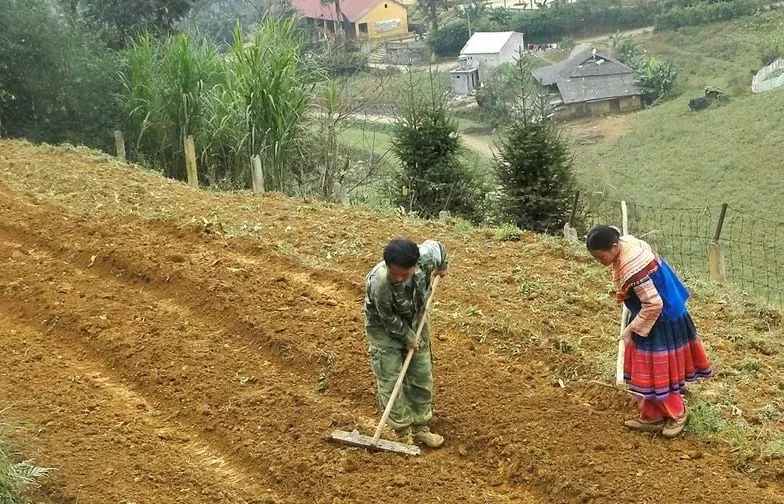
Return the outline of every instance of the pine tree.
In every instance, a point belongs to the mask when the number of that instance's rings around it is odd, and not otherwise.
[[[393,129],[392,150],[400,160],[401,170],[396,176],[392,198],[394,203],[427,218],[436,217],[442,209],[475,222],[481,219],[481,202],[483,198],[483,182],[460,158],[460,142],[457,122],[448,114],[446,96],[437,87],[432,72],[426,93],[410,72],[403,109]]]
[[[570,208],[570,200],[576,188],[572,171],[572,158],[567,144],[556,125],[550,119],[550,108],[547,96],[539,91],[530,91],[531,76],[528,61],[520,56],[515,62],[516,72],[520,93],[512,111],[512,120],[502,134],[494,160],[494,167],[501,187],[500,212],[504,219],[513,221],[518,227],[539,232],[558,232],[568,220]]]

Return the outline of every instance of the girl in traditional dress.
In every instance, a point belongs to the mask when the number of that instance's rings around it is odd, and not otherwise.
[[[681,433],[688,419],[688,411],[682,397],[686,382],[712,376],[712,369],[685,304],[689,294],[670,266],[654,252],[648,243],[629,235],[621,236],[617,229],[609,226],[596,226],[587,235],[587,247],[592,256],[605,266],[611,266],[618,301],[625,303],[631,314],[631,320],[621,336],[627,342],[624,358],[624,379],[631,390],[639,395],[638,403],[641,409],[639,417],[625,422],[629,429],[651,432],[661,432],[664,437],[673,438]]]

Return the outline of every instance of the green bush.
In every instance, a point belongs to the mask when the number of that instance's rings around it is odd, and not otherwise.
[[[457,55],[468,40],[468,25],[466,20],[458,20],[446,24],[431,33],[428,42],[432,50],[436,55],[444,57]]]
[[[320,52],[315,54],[314,59],[314,63],[326,73],[331,76],[337,77],[342,76],[352,76],[367,69],[368,61],[368,54],[359,51],[334,50],[336,51]]]
[[[98,39],[44,0],[3,0],[0,9],[0,118],[4,136],[23,137],[35,142],[84,144],[93,147],[108,148],[111,144],[110,133],[116,123],[117,113],[113,101],[113,95],[118,88],[116,58]]]
[[[644,89],[646,101],[650,103],[673,96],[676,92],[678,87],[678,70],[670,63],[646,56],[642,46],[633,41],[631,37],[618,35],[611,38],[611,46],[614,53],[618,55],[619,60],[633,69],[637,80]]]
[[[171,32],[184,16],[191,10],[194,0],[127,0],[117,1],[95,0],[61,0],[62,4],[67,5],[74,17],[79,15],[90,28],[101,36],[110,47],[118,49],[123,47],[136,36],[144,32],[164,33]]]
[[[719,2],[700,1],[684,6],[675,6],[657,15],[654,24],[655,30],[671,30],[686,26],[694,26],[732,19],[751,14],[759,7],[759,2],[752,0],[728,0]]]
[[[637,77],[645,92],[647,101],[654,101],[667,98],[673,95],[677,89],[678,77],[677,69],[670,62],[663,62],[655,58],[649,58],[641,65],[636,70]]]

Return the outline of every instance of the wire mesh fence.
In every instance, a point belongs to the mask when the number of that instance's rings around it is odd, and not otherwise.
[[[724,253],[727,279],[773,304],[784,307],[784,224],[753,216],[729,206],[720,240],[724,247]],[[783,247],[777,248],[780,243]]]
[[[629,233],[647,241],[676,269],[689,275],[723,281],[743,291],[756,300],[784,308],[784,222],[776,222],[748,214],[733,207],[723,205],[673,208],[657,207],[627,202],[628,229]],[[602,199],[584,203],[584,224],[586,228],[596,224],[622,225],[621,202]],[[712,260],[709,251],[712,242],[716,253]],[[711,272],[711,260],[715,263]]]

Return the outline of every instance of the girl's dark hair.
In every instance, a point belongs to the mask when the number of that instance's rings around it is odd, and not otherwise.
[[[395,265],[404,268],[410,268],[417,264],[420,257],[420,253],[417,244],[412,241],[403,239],[392,239],[386,246],[383,253],[384,260],[387,266]]]
[[[618,243],[620,238],[620,233],[617,228],[604,225],[597,225],[588,232],[586,242],[587,249],[590,251],[598,250],[603,251],[610,250],[614,244]]]

